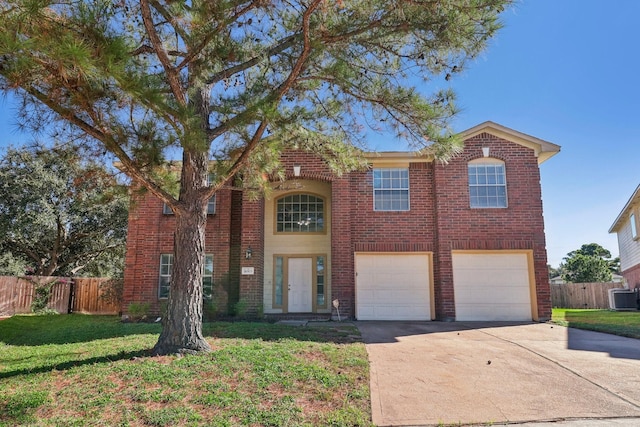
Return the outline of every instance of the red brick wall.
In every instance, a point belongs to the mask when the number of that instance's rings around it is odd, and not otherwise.
[[[432,187],[433,175],[433,163],[412,163],[409,168],[410,191],[409,189],[410,207],[409,211],[373,211],[373,184],[371,171],[352,174],[351,197],[351,217],[352,236],[355,251],[381,251],[433,251],[435,239],[434,232],[435,226],[434,195]],[[341,203],[338,199],[334,203]]]
[[[640,263],[622,272],[622,274],[627,282],[629,289],[640,288]]]
[[[466,141],[464,152],[447,164],[435,164],[435,182],[437,213],[437,249],[434,262],[438,265],[435,273],[436,287],[436,306],[437,316],[442,319],[450,319],[455,317],[451,255],[452,250],[484,249],[489,250],[533,250],[539,316],[542,321],[551,317],[551,304],[546,255],[539,168],[533,150],[486,133],[483,133]],[[490,147],[490,157],[497,158],[505,162],[507,185],[508,208],[499,209],[471,209],[469,205],[467,163],[471,160],[482,157],[482,147]]]
[[[173,253],[175,219],[173,215],[162,214],[163,203],[158,199],[149,193],[135,196],[130,209],[124,277],[123,306],[125,313],[130,303],[151,302],[151,314],[159,314],[163,300],[158,300],[159,265],[161,254]],[[214,296],[219,303],[220,308],[225,309],[228,296],[228,276],[230,260],[231,220],[231,191],[224,190],[217,193],[215,214],[207,216],[206,235],[206,253],[214,253]]]
[[[240,275],[239,282],[239,298],[247,311],[244,313],[236,313],[242,315],[255,315],[263,304],[263,295],[264,237],[264,201],[260,200],[254,201],[249,199],[248,195],[244,192],[242,200],[242,220],[240,254],[240,267],[252,267],[255,273],[251,275]],[[246,259],[245,252],[251,246],[252,254],[251,259]]]
[[[357,213],[352,209],[352,205],[356,200],[352,192],[352,179],[346,177],[332,181],[332,209],[331,242],[332,251],[331,256],[331,300],[339,299],[340,316],[347,318],[352,317],[355,312],[355,287],[354,264],[354,250],[351,224],[357,219]],[[336,316],[335,309],[331,308]]]

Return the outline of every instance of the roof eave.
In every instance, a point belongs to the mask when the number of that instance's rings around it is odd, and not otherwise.
[[[617,232],[622,224],[623,220],[625,220],[628,215],[628,211],[632,208],[632,206],[640,201],[640,185],[638,185],[632,195],[627,202],[616,219],[611,226],[608,232],[611,233]]]
[[[487,121],[459,133],[463,139],[468,139],[485,132],[501,138],[521,145],[533,149],[538,161],[539,165],[555,155],[562,150],[560,146],[550,142],[512,129],[491,121]]]
[[[370,163],[382,166],[389,164],[389,165],[393,164],[406,162],[415,163],[428,163],[434,161],[434,156],[429,154],[424,154],[414,151],[386,151],[382,152],[364,152],[364,156]]]

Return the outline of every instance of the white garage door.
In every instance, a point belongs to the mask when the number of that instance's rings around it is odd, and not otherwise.
[[[527,253],[511,253],[507,254],[489,253],[485,254],[475,253],[452,253],[456,319],[462,321],[528,321],[532,320],[532,310],[528,258]]]
[[[404,254],[355,254],[356,280],[356,319],[361,320],[431,320],[431,296],[430,286],[431,280],[429,254],[402,253]]]

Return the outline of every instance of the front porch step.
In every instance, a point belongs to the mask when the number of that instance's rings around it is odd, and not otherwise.
[[[290,321],[311,321],[315,322],[320,321],[331,321],[331,313],[284,313],[282,314],[265,314],[264,316],[267,321],[274,322],[283,321],[281,320]]]

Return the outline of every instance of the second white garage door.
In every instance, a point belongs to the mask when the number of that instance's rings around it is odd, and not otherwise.
[[[456,320],[465,321],[531,321],[532,317],[531,284],[528,253],[506,253],[492,252],[482,253],[475,252],[471,253],[452,253]]]
[[[380,254],[358,253],[355,256],[356,278],[356,319],[361,320],[431,320],[431,288],[430,255],[425,253]]]

